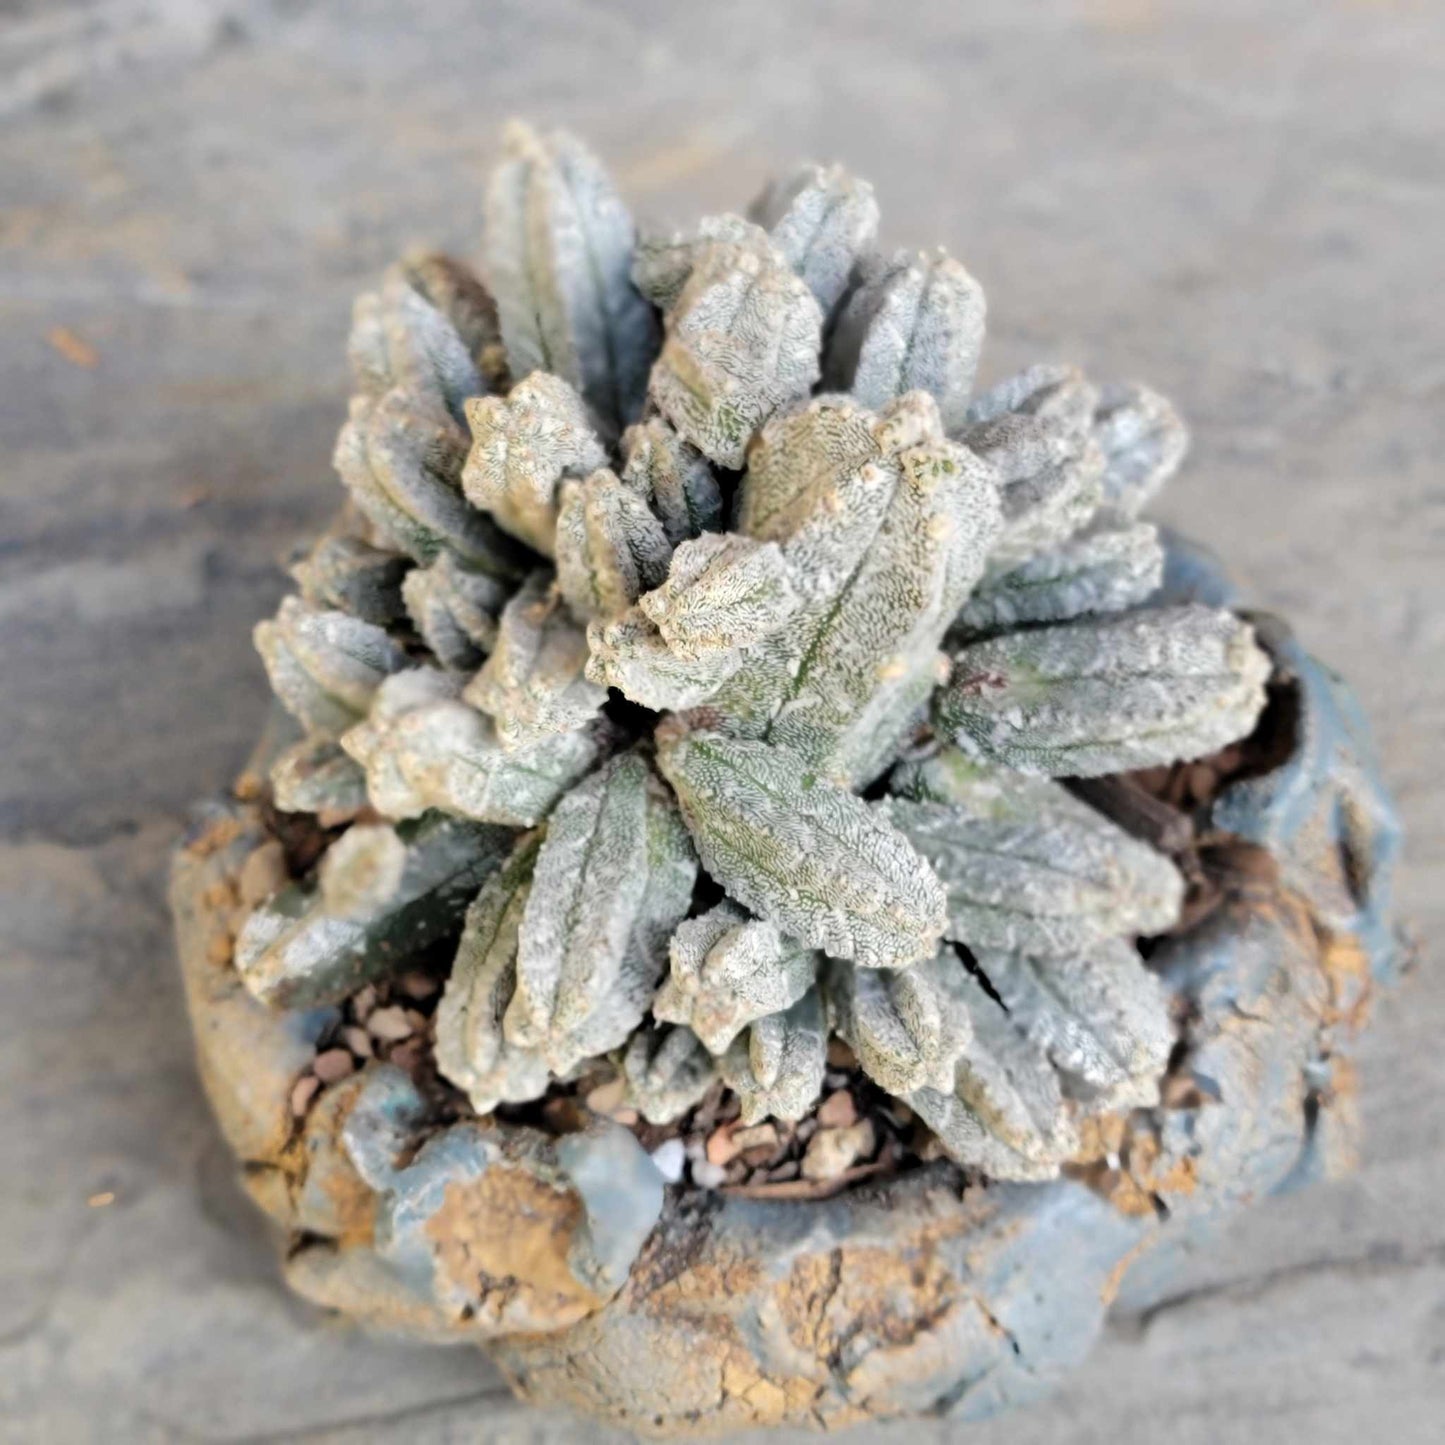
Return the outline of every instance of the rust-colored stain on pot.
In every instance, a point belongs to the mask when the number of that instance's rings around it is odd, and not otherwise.
[[[528,1315],[547,1319],[555,1329],[580,1320],[603,1302],[573,1277],[565,1264],[573,1236],[583,1219],[583,1205],[575,1193],[548,1185],[525,1170],[498,1163],[476,1179],[453,1182],[446,1187],[443,1203],[425,1229],[435,1247],[438,1272],[458,1289],[475,1294],[488,1314],[514,1313],[519,1306]]]

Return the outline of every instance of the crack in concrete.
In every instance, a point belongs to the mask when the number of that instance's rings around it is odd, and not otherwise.
[[[1122,1316],[1110,1322],[1113,1330],[1130,1338],[1142,1338],[1160,1318],[1218,1300],[1252,1301],[1263,1297],[1273,1290],[1315,1275],[1332,1274],[1371,1276],[1410,1273],[1421,1268],[1445,1265],[1445,1241],[1422,1250],[1408,1253],[1395,1244],[1382,1244],[1357,1257],[1324,1257],[1286,1266],[1257,1276],[1198,1286],[1161,1300],[1136,1314]]]

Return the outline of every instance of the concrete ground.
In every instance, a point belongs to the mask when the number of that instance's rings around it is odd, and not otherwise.
[[[1147,1317],[1123,1320],[1055,1400],[969,1435],[976,1442],[1422,1442],[1438,1439],[1445,1396],[1445,1088],[1444,814],[1439,743],[1445,718],[1445,394],[1445,160],[1445,7],[1433,0],[1079,0],[1075,3],[645,3],[641,1],[11,0],[0,8],[0,1327],[0,1442],[399,1442],[599,1440],[601,1432],[517,1408],[479,1355],[368,1343],[287,1298],[253,1215],[234,1189],[192,1071],[161,886],[187,802],[225,783],[262,715],[264,681],[248,633],[283,590],[275,558],[337,503],[327,458],[346,394],[342,349],[350,299],[410,239],[470,250],[500,121],[514,112],[570,124],[592,139],[645,219],[738,205],[772,168],[800,155],[842,159],[877,182],[890,238],[954,248],[990,291],[990,376],[1041,356],[1077,359],[1100,377],[1145,377],[1173,396],[1195,426],[1195,452],[1164,513],[1225,552],[1256,599],[1293,615],[1308,642],[1357,681],[1412,830],[1400,901],[1427,944],[1414,979],[1383,1004],[1363,1053],[1365,1168],[1352,1180],[1257,1209]],[[906,1425],[868,1436],[922,1445],[964,1432]]]

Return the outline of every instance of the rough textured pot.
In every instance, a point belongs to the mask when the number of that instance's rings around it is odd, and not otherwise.
[[[1276,661],[1273,724],[1281,733],[1276,767],[1224,790],[1206,822],[1245,865],[1225,874],[1225,901],[1189,932],[1167,940],[1152,959],[1178,1000],[1182,1035],[1159,1108],[1103,1121],[1062,1179],[1044,1185],[968,1186],[953,1166],[933,1165],[823,1202],[762,1202],[664,1186],[631,1134],[617,1126],[560,1139],[485,1121],[441,1122],[404,1072],[378,1063],[325,1092],[300,1125],[291,1116],[289,1097],[333,1011],[269,1013],[246,993],[230,964],[231,941],[247,909],[246,860],[269,838],[257,805],[234,801],[210,806],[175,861],[172,897],[202,1077],[249,1194],[285,1230],[285,1278],[299,1294],[367,1325],[419,1337],[483,1343],[520,1393],[662,1436],[781,1424],[829,1428],[910,1413],[977,1419],[1038,1396],[1086,1355],[1127,1275],[1134,1298],[1158,1288],[1182,1246],[1252,1200],[1349,1167],[1356,1130],[1348,1050],[1376,987],[1393,977],[1397,955],[1386,912],[1398,830],[1356,705],[1340,681],[1305,654],[1278,621],[1255,618]],[[1178,545],[1172,553],[1170,589],[1227,602],[1217,578]]]

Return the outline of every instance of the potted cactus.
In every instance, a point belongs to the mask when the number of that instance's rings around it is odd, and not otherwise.
[[[334,457],[348,496],[333,525],[292,567],[297,589],[255,633],[279,706],[233,796],[205,808],[175,862],[173,903],[202,1076],[249,1193],[281,1229],[287,1282],[306,1298],[381,1330],[484,1344],[521,1392],[664,1436],[776,1423],[832,1427],[915,1412],[973,1418],[1028,1400],[1084,1356],[1120,1286],[1145,1294],[1204,1230],[1251,1199],[1347,1164],[1353,1135],[1348,1047],[1372,991],[1396,966],[1386,908],[1397,827],[1351,696],[1273,617],[1247,613],[1209,556],[1140,515],[1185,454],[1185,428],[1163,397],[1048,364],[976,390],[984,293],[948,254],[879,251],[873,189],[840,168],[802,167],[748,210],[641,240],[603,168],[574,138],[516,127],[486,194],[481,275],[440,254],[409,255],[356,305],[349,349],[357,390]]]

